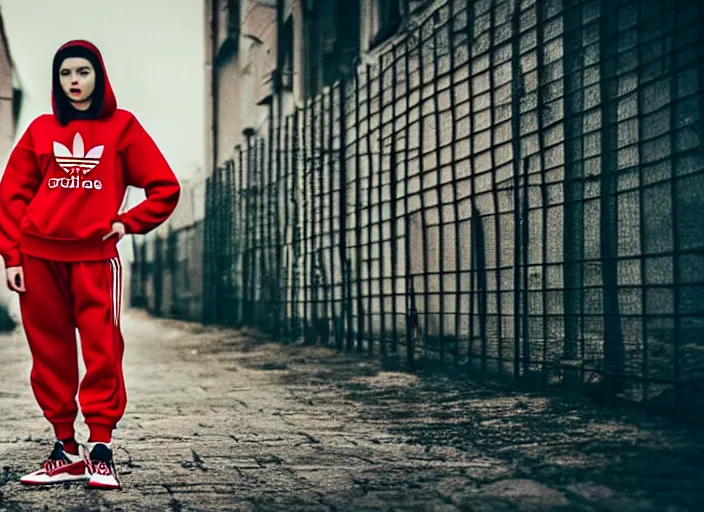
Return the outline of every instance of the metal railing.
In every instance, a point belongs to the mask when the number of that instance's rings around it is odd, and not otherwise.
[[[536,380],[545,385],[593,382],[633,400],[677,403],[700,398],[704,379],[704,137],[704,18],[701,1],[486,0],[450,1],[423,15],[354,77],[339,83],[270,127],[269,134],[255,135],[208,179],[203,242],[203,321],[261,328],[278,336],[382,356],[394,356],[410,365],[433,360],[472,372]]]
[[[156,237],[135,246],[135,255],[130,274],[130,306],[144,308],[156,315],[176,317],[188,320],[201,320],[203,316],[203,222],[198,222],[171,232],[164,238]]]

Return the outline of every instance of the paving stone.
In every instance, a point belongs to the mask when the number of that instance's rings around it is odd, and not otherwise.
[[[149,318],[139,311],[124,315],[126,348],[125,373],[130,403],[115,437],[116,461],[125,488],[119,492],[88,491],[82,483],[37,489],[22,487],[17,478],[38,466],[52,448],[51,430],[35,403],[29,386],[30,356],[22,331],[0,337],[0,458],[0,510],[103,511],[339,511],[544,511],[695,511],[704,500],[704,431],[631,411],[605,408],[571,398],[508,391],[433,373],[410,374],[383,370],[378,362],[324,348],[278,344],[258,334]],[[79,434],[85,441],[86,429],[79,423]]]

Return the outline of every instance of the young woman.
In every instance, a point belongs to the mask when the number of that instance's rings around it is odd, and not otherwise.
[[[25,484],[44,484],[87,478],[90,487],[120,488],[112,453],[112,434],[126,407],[126,395],[122,367],[124,345],[120,327],[121,269],[116,244],[124,234],[145,234],[165,221],[176,207],[180,192],[180,184],[156,144],[132,114],[117,107],[100,51],[88,41],[74,40],[63,45],[53,57],[53,114],[45,114],[34,120],[13,149],[0,184],[0,251],[5,262],[8,286],[19,294],[22,319],[33,361],[30,380],[38,404],[53,427],[56,437],[55,447],[42,467],[20,479]],[[146,200],[127,212],[118,213],[128,185],[146,189]],[[74,424],[78,410],[76,396],[90,432],[87,448],[76,443]],[[76,328],[79,332],[86,373],[79,387]]]

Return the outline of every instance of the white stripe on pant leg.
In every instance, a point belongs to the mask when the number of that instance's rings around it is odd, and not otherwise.
[[[122,278],[123,280],[121,262],[119,258],[120,257],[116,257],[116,265],[118,270],[117,281],[117,311],[116,316],[117,320],[116,325],[119,326],[121,317],[122,290]]]
[[[119,322],[119,277],[120,279],[119,264],[116,257],[114,260],[115,270],[115,301],[114,305],[115,309],[115,325],[117,326]]]
[[[114,294],[115,276],[114,267],[112,259],[111,258],[108,262],[110,266],[111,276],[111,282],[110,297],[111,301],[112,313],[113,323],[115,322],[114,303]]]
[[[114,259],[115,271],[115,326],[119,325],[120,311],[120,291],[121,270],[119,260],[117,257]]]
[[[109,260],[111,271],[112,279],[111,298],[113,313],[113,321],[115,325],[117,325],[117,321],[116,298],[116,268],[114,258]]]

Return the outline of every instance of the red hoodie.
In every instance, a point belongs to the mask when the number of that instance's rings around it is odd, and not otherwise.
[[[63,94],[54,82],[52,102],[53,113],[40,116],[31,123],[12,151],[0,184],[0,251],[7,267],[21,266],[21,254],[57,261],[91,261],[108,259],[117,256],[117,236],[103,242],[102,237],[110,231],[112,222],[117,221],[124,223],[127,233],[144,234],[163,223],[175,209],[180,193],[178,180],[153,140],[131,113],[117,108],[115,96],[110,85],[102,58],[97,48],[87,41],[72,41],[61,47],[80,46],[91,51],[101,65],[103,78],[102,103],[95,119],[74,119],[63,125],[60,121],[56,95]],[[146,200],[125,213],[118,213],[128,185],[145,189]]]

